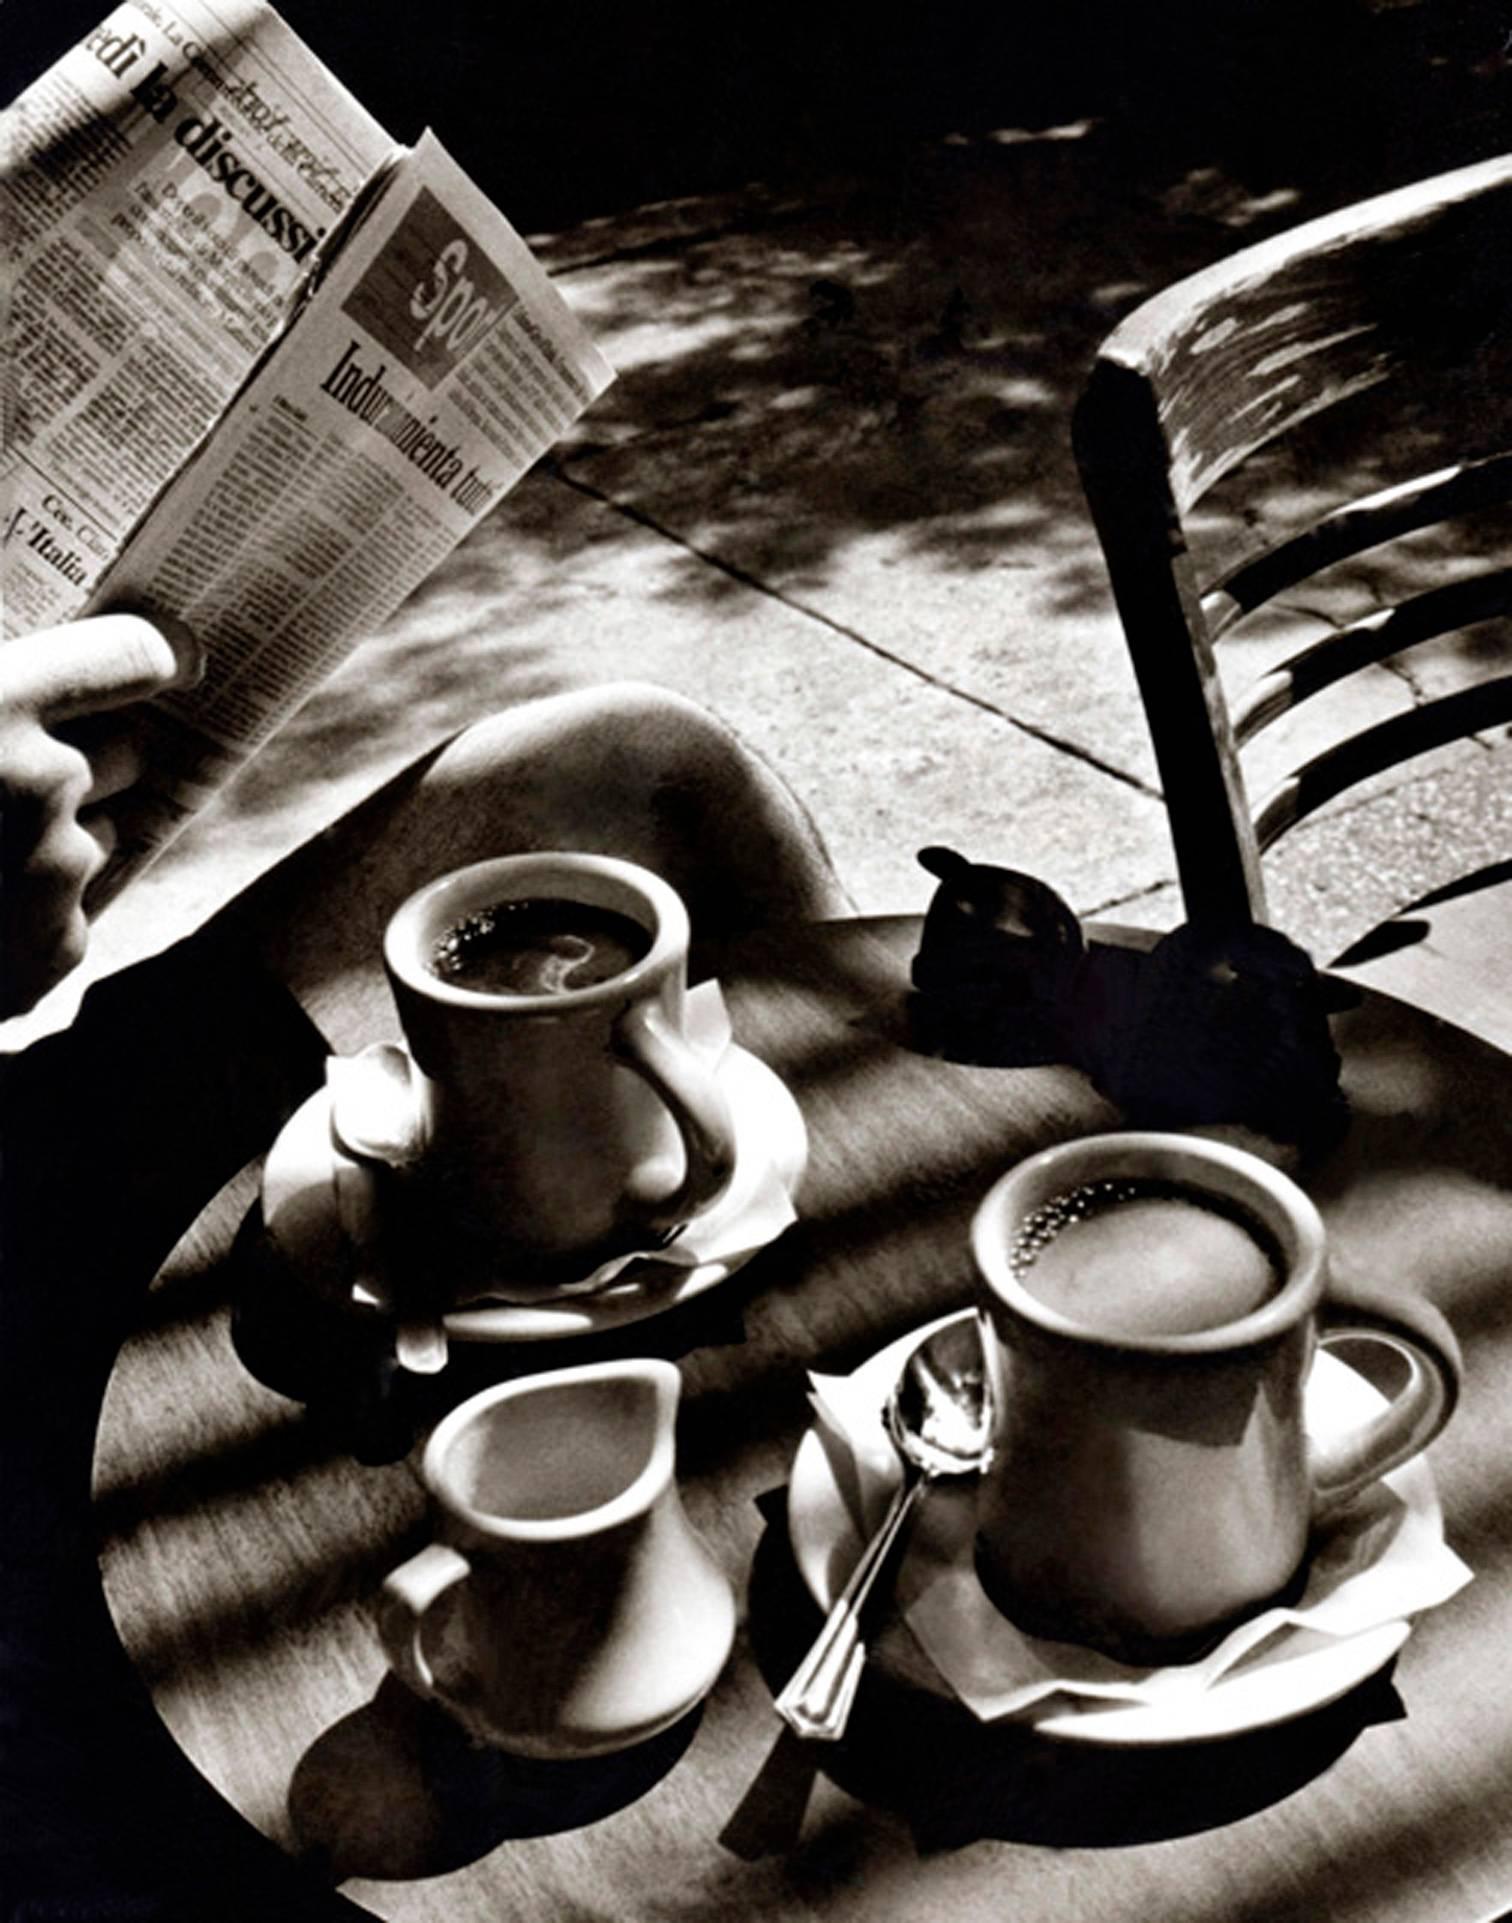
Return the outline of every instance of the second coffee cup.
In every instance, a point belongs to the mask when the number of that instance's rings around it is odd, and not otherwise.
[[[1458,1348],[1444,1319],[1421,1300],[1330,1299],[1324,1226],[1314,1204],[1291,1179],[1244,1150],[1196,1137],[1134,1132],[1076,1140],[1032,1157],[1001,1177],[977,1210],[972,1239],[989,1321],[997,1415],[996,1453],[980,1494],[978,1566],[986,1592],[1018,1626],[1050,1639],[1090,1644],[1133,1664],[1184,1660],[1301,1577],[1313,1520],[1424,1447],[1450,1417],[1458,1387]],[[1405,1383],[1376,1420],[1320,1446],[1304,1428],[1304,1391],[1318,1339],[1384,1343],[1405,1366]]]
[[[617,1253],[655,1247],[717,1199],[730,1182],[735,1154],[733,1119],[717,1073],[687,1040],[688,913],[676,892],[653,872],[628,862],[598,855],[548,851],[479,862],[440,877],[407,899],[388,923],[383,955],[413,1065],[421,1182],[429,1217],[482,1263],[547,1278],[580,1272]]]

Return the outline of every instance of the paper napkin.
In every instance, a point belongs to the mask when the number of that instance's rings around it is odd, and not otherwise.
[[[923,1649],[965,1704],[985,1722],[1024,1712],[1050,1698],[1067,1696],[1155,1706],[1199,1695],[1242,1662],[1248,1670],[1297,1655],[1300,1639],[1352,1637],[1444,1602],[1470,1579],[1470,1570],[1446,1544],[1431,1477],[1421,1459],[1393,1473],[1317,1526],[1305,1590],[1290,1607],[1265,1609],[1237,1627],[1200,1661],[1154,1668],[1134,1668],[1080,1646],[1037,1638],[1020,1631],[991,1604],[974,1572],[975,1485],[937,1482],[921,1504],[897,1583],[901,1612]],[[852,1525],[862,1538],[879,1522],[900,1471],[881,1421],[874,1379],[811,1375],[811,1397]],[[1321,1354],[1308,1390],[1308,1426],[1314,1435],[1351,1424],[1381,1405],[1376,1392],[1341,1361]]]

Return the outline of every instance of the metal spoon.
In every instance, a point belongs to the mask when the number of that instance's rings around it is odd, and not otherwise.
[[[884,1422],[903,1460],[903,1478],[885,1516],[850,1575],[812,1648],[776,1701],[777,1711],[800,1736],[833,1742],[843,1736],[866,1655],[860,1636],[860,1611],[902,1527],[923,1492],[935,1478],[981,1472],[991,1458],[992,1413],[980,1319],[975,1313],[954,1319],[923,1340],[909,1355],[885,1405]]]

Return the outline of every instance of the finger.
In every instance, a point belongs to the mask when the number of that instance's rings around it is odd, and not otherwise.
[[[80,717],[47,730],[52,740],[77,751],[87,762],[89,779],[76,805],[91,805],[125,791],[140,779],[147,761],[141,729],[135,717],[124,718],[115,711]]]
[[[18,637],[0,649],[0,700],[50,722],[124,706],[176,686],[191,685],[202,673],[202,656],[180,625],[121,611]]]
[[[116,869],[116,856],[123,843],[129,844],[132,812],[130,798],[124,802],[118,797],[101,808],[88,810],[80,815],[79,824],[96,844],[101,859],[82,891],[82,907],[86,921],[93,921],[119,890],[120,877]]]
[[[145,768],[142,745],[133,732],[121,731],[99,734],[84,750],[93,777],[83,799],[83,805],[92,806],[125,792],[139,781]]]
[[[60,822],[69,822],[87,799],[93,779],[92,763],[82,749],[49,733],[40,723],[30,721],[0,728],[0,850],[6,876],[29,867],[40,845]]]
[[[92,808],[80,812],[77,824],[95,844],[99,852],[99,862],[89,880],[93,879],[107,863],[119,842],[119,829],[113,816],[106,808]]]
[[[3,951],[0,955],[0,1013],[23,1013],[82,962],[88,943],[87,921],[82,904],[86,888],[103,867],[106,858],[99,842],[73,818],[57,822],[38,844],[29,861],[8,873],[4,896]]]
[[[157,607],[127,603],[109,609],[94,619],[118,619],[125,618],[145,620],[172,648],[178,664],[172,687],[186,689],[198,686],[204,679],[208,665],[208,652],[196,632],[177,616]]]
[[[71,816],[55,821],[47,834],[40,840],[27,863],[17,873],[14,885],[19,893],[23,888],[44,927],[50,927],[59,919],[59,913],[75,907],[104,864],[108,853],[100,841],[79,818]]]

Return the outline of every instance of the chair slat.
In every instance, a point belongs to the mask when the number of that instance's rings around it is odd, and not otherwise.
[[[1077,403],[1072,442],[1150,724],[1188,919],[1266,922],[1261,853],[1287,828],[1357,781],[1461,736],[1512,719],[1512,675],[1417,707],[1314,756],[1271,792],[1253,822],[1238,751],[1269,722],[1326,686],[1429,638],[1482,623],[1512,606],[1512,570],[1502,557],[1467,580],[1445,580],[1300,650],[1256,682],[1231,711],[1216,669],[1218,639],[1245,616],[1332,564],[1400,537],[1512,501],[1512,455],[1495,406],[1505,384],[1495,370],[1512,345],[1512,153],[1352,205],[1234,254],[1142,303],[1105,340]],[[1199,583],[1187,535],[1190,513],[1221,478],[1325,409],[1379,385],[1391,391],[1370,398],[1377,484],[1364,500],[1341,471],[1331,509],[1310,528],[1229,563],[1218,580]],[[1420,436],[1391,428],[1401,398],[1412,420],[1430,421],[1452,464],[1402,480]],[[1313,467],[1336,437],[1307,437]],[[1467,665],[1491,674],[1489,655]]]
[[[1210,638],[1216,640],[1235,622],[1282,592],[1326,567],[1419,529],[1512,501],[1512,453],[1505,453],[1412,479],[1336,509],[1299,534],[1252,558],[1205,592],[1202,604]]]
[[[1429,702],[1352,735],[1325,750],[1275,784],[1255,812],[1255,837],[1261,851],[1335,795],[1379,772],[1472,733],[1512,721],[1512,676],[1507,674]]]
[[[1427,641],[1512,611],[1512,565],[1429,590],[1395,606],[1378,610],[1351,626],[1310,645],[1258,678],[1232,706],[1232,721],[1236,742],[1243,747],[1267,726],[1305,700],[1360,669]]]
[[[1297,424],[1406,368],[1423,371],[1420,342],[1434,340],[1444,365],[1463,364],[1480,345],[1479,324],[1486,302],[1479,289],[1465,289],[1466,262],[1487,287],[1505,289],[1512,272],[1512,156],[1501,156],[1312,221],[1238,253],[1145,303],[1112,333],[1098,356],[1144,374],[1158,393],[1162,427],[1169,447],[1171,492],[1183,515],[1234,465]],[[1463,299],[1446,302],[1445,287],[1462,289]]]

